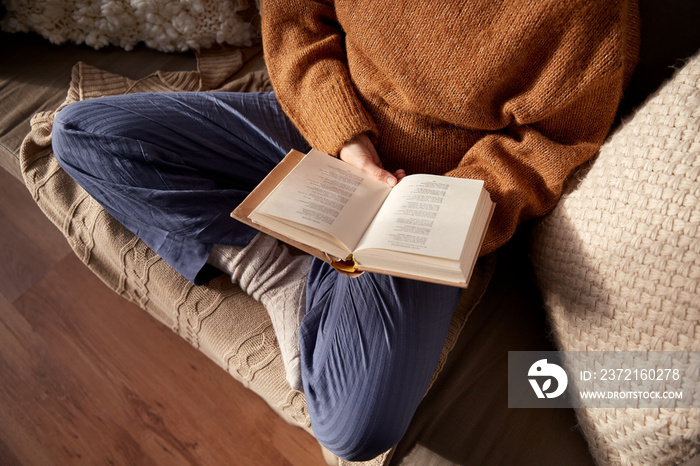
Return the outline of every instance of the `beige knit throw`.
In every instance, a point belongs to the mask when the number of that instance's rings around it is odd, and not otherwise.
[[[558,206],[540,225],[534,237],[533,260],[557,342],[562,350],[635,350],[700,351],[700,59],[700,54],[692,59],[650,99],[605,143],[596,159],[578,175]],[[678,464],[700,453],[700,409],[580,409],[577,414],[598,464],[649,465]]]

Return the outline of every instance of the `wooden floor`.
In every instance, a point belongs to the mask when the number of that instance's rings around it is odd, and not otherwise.
[[[0,380],[0,465],[95,464],[142,465],[325,465],[319,445],[306,431],[286,423],[262,400],[152,317],[112,292],[73,255],[61,234],[42,214],[23,185],[0,168]]]

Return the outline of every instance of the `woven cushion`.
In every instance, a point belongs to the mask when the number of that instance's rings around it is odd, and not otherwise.
[[[596,351],[631,350],[700,351],[700,117],[700,59],[699,55],[690,60],[605,143],[596,159],[577,176],[558,206],[536,229],[533,247],[533,262],[558,345],[563,350]],[[578,416],[595,458],[601,464],[677,464],[700,452],[700,409],[581,409]]]

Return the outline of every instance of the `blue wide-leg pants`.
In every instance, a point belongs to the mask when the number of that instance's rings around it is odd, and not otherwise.
[[[218,273],[205,263],[213,244],[245,246],[258,232],[232,219],[229,214],[292,148],[306,153],[310,147],[281,109],[273,93],[163,93],[116,96],[73,103],[59,112],[53,126],[53,150],[61,166],[104,208],[186,278],[200,285]],[[315,260],[308,275],[306,313],[300,328],[302,379],[314,434],[323,445],[340,457],[355,460],[370,459],[397,443],[406,430],[436,367],[461,289],[369,273],[351,279],[319,260]]]

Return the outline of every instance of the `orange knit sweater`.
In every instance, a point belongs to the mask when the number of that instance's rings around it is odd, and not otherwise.
[[[403,168],[409,173],[429,173],[483,179],[497,207],[481,253],[492,252],[511,237],[520,221],[547,213],[560,197],[564,180],[573,169],[594,155],[607,135],[638,54],[638,17],[636,0],[463,0],[378,2],[369,0],[262,0],[263,46],[271,80],[283,109],[313,147],[336,156],[343,144],[359,133],[372,132],[381,161],[389,171]]]

